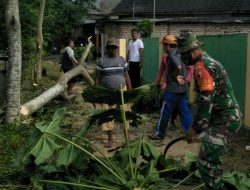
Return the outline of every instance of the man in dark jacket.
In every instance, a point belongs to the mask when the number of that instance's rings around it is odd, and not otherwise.
[[[185,133],[188,132],[192,122],[192,119],[187,100],[186,95],[188,88],[186,77],[187,74],[186,67],[182,61],[181,62],[180,56],[177,52],[176,37],[169,35],[165,43],[163,41],[163,44],[168,51],[168,55],[166,57],[166,73],[167,71],[166,78],[166,89],[163,102],[162,107],[160,111],[160,115],[158,120],[156,126],[155,134],[149,136],[150,139],[155,140],[159,140],[164,139],[169,120],[173,112],[176,107],[178,108],[181,120],[181,126]]]

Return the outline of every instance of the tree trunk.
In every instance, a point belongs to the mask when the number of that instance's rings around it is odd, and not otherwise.
[[[81,64],[66,73],[58,80],[57,84],[47,90],[39,96],[32,100],[28,102],[21,106],[21,110],[20,111],[21,117],[24,117],[30,115],[42,107],[48,102],[57,96],[63,93],[67,87],[67,82],[72,78],[80,74],[85,78],[90,85],[94,85],[94,82],[83,65]]]
[[[83,54],[81,58],[80,64],[78,66],[67,72],[58,80],[57,84],[52,87],[43,93],[41,95],[30,101],[21,106],[21,110],[20,111],[21,117],[25,117],[32,114],[43,106],[48,102],[57,96],[63,93],[67,87],[67,82],[74,77],[75,77],[80,74],[85,78],[90,85],[94,85],[94,81],[93,80],[87,71],[85,67],[85,60],[90,49],[92,45],[92,43],[89,37],[89,43]]]
[[[8,63],[7,86],[7,98],[6,113],[5,120],[6,118],[6,123],[13,123],[14,121],[19,119],[20,103],[20,93],[21,71],[22,60],[21,37],[21,28],[19,14],[19,1],[17,0],[6,0],[6,15],[5,13],[6,19],[7,32],[8,48]]]
[[[38,20],[37,26],[36,43],[36,59],[35,70],[34,81],[37,85],[42,79],[42,59],[43,41],[43,36],[42,31],[43,21],[45,5],[45,0],[40,0],[40,6]]]

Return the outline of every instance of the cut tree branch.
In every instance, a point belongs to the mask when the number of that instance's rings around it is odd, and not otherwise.
[[[67,84],[69,80],[78,75],[82,75],[85,79],[90,85],[94,85],[94,81],[93,80],[87,71],[85,67],[86,65],[85,61],[88,54],[92,45],[91,38],[91,36],[88,40],[88,44],[81,58],[80,63],[78,66],[65,73],[58,81],[55,85],[44,92],[39,96],[33,99],[21,106],[20,115],[23,118],[29,115],[30,115],[42,107],[51,100],[57,96],[63,93],[64,93],[63,95],[67,99],[71,97],[65,95],[65,90],[67,88]]]

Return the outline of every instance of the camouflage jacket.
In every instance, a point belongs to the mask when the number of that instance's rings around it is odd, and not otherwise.
[[[197,100],[198,109],[196,115],[194,119],[193,126],[196,130],[203,131],[209,127],[217,124],[221,125],[225,124],[235,130],[239,127],[238,121],[240,121],[241,117],[240,109],[236,100],[234,96],[232,86],[227,73],[220,62],[217,61],[210,57],[207,53],[203,52],[201,60],[195,63],[194,68],[194,76],[197,94],[198,95]]]

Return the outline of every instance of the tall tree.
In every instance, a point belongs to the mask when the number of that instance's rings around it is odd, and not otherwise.
[[[44,11],[43,28],[42,32],[44,41],[43,48],[43,52],[48,53],[52,50],[53,47],[61,48],[64,47],[63,41],[71,37],[73,30],[81,26],[83,22],[85,17],[89,11],[95,9],[95,0],[75,0],[77,1],[69,0],[50,0],[46,2],[46,6]],[[20,17],[22,29],[22,51],[23,67],[27,66],[36,62],[35,57],[36,47],[35,40],[37,28],[37,20],[39,13],[39,8],[40,0],[20,0],[19,5]],[[5,50],[7,45],[6,43],[6,31],[4,23],[4,14],[5,0],[0,0],[0,49]]]
[[[44,40],[48,41],[48,46],[55,46],[60,49],[60,48],[64,47],[65,43],[75,35],[72,35],[77,28],[81,27],[85,17],[90,11],[96,9],[95,4],[96,0],[74,0],[76,1],[70,0],[51,0],[46,2],[46,6],[44,22]]]
[[[45,5],[45,0],[40,0],[40,6],[37,25],[36,43],[36,59],[35,76],[34,74],[35,81],[33,82],[38,83],[42,78],[42,59],[43,41],[43,35],[42,31],[43,25],[43,21]]]
[[[6,10],[5,14],[6,18],[7,38],[8,44],[8,63],[9,69],[8,67],[7,88],[7,96],[6,115],[5,120],[6,118],[6,123],[12,123],[16,120],[19,119],[20,103],[20,92],[21,70],[22,59],[21,38],[21,28],[19,14],[19,1],[17,0],[6,0]]]

